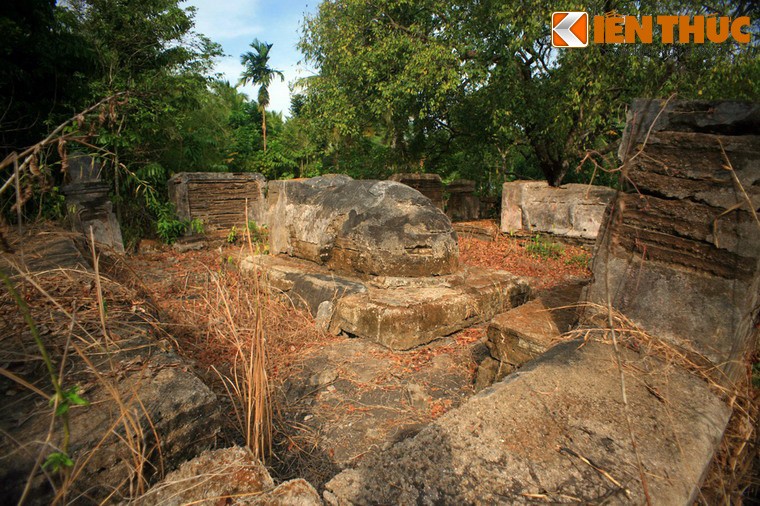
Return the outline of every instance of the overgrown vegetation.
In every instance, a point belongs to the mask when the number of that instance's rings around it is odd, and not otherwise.
[[[178,171],[257,171],[272,179],[342,173],[364,178],[382,178],[399,171],[436,172],[446,181],[462,177],[478,180],[481,195],[498,195],[503,181],[516,178],[545,179],[551,184],[594,179],[594,184],[615,184],[613,176],[594,169],[615,167],[614,158],[630,100],[637,96],[759,100],[760,96],[760,11],[756,3],[720,1],[708,5],[698,1],[592,3],[582,6],[593,15],[612,10],[624,14],[749,15],[754,36],[750,44],[675,44],[593,45],[581,51],[560,51],[550,47],[550,8],[540,2],[512,3],[426,0],[422,2],[350,0],[323,1],[316,14],[305,20],[300,47],[316,74],[295,84],[289,119],[268,110],[268,86],[282,75],[267,62],[277,47],[257,39],[240,59],[246,66],[240,80],[260,86],[256,101],[211,74],[221,46],[193,31],[195,10],[174,0],[143,0],[127,4],[114,0],[74,0],[57,4],[44,0],[4,3],[0,10],[5,50],[0,56],[0,157],[24,150],[46,136],[55,126],[105,97],[116,97],[92,119],[84,117],[69,124],[60,141],[36,152],[34,166],[23,174],[23,211],[29,218],[63,215],[60,190],[66,179],[67,158],[73,147],[102,159],[104,179],[112,185],[117,214],[128,243],[152,234],[169,243],[188,230],[166,205],[166,180]],[[14,221],[12,194],[0,195],[0,212]],[[156,199],[135,198],[145,187],[148,182]],[[13,165],[6,164],[2,175],[5,181]]]

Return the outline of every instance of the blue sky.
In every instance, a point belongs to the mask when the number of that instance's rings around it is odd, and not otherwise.
[[[203,34],[221,45],[226,56],[218,60],[215,70],[223,75],[232,85],[236,85],[244,66],[240,65],[240,55],[250,49],[249,44],[254,38],[274,44],[270,54],[270,66],[283,72],[285,76],[285,82],[276,81],[270,87],[270,110],[279,111],[287,116],[290,102],[288,85],[298,78],[310,74],[309,70],[297,63],[303,58],[296,46],[300,36],[304,13],[315,13],[319,0],[188,0],[180,4],[185,7],[193,5],[197,8],[195,19],[195,31]],[[258,88],[248,85],[239,89],[252,98],[256,97]]]

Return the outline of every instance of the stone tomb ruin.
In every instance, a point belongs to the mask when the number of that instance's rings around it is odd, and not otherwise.
[[[567,184],[560,187],[550,187],[546,182],[532,181],[515,181],[504,183],[502,196],[501,229],[502,233],[511,233],[519,231],[547,233],[566,238],[592,242],[596,239],[606,207],[615,195],[615,191],[611,188],[578,184]]]
[[[275,181],[269,182],[265,216],[270,228],[270,256],[249,256],[241,265],[242,269],[265,271],[272,285],[309,309],[330,332],[366,338],[395,350],[407,350],[461,330],[527,300],[531,291],[525,280],[507,273],[459,266],[456,236],[448,218],[426,198],[408,186],[390,181],[356,181],[346,176],[324,176],[306,180]]]
[[[240,268],[264,272],[271,285],[307,307],[327,329],[375,341],[393,350],[408,350],[481,321],[490,321],[487,344],[491,357],[480,367],[496,373],[481,382],[482,391],[407,438],[385,446],[330,479],[322,495],[328,504],[521,504],[535,501],[626,504],[692,504],[732,413],[716,389],[670,356],[633,342],[616,352],[594,314],[587,310],[581,324],[594,333],[588,341],[561,336],[577,319],[573,311],[555,313],[552,308],[572,306],[574,299],[605,306],[609,297],[613,308],[651,335],[654,342],[683,350],[729,380],[736,377],[741,359],[757,337],[760,237],[756,214],[760,197],[760,149],[758,107],[750,104],[640,101],[633,105],[621,155],[633,187],[625,193],[604,195],[587,206],[565,188],[536,199],[516,191],[522,206],[501,225],[543,231],[533,205],[543,206],[549,232],[562,228],[570,236],[592,239],[598,232],[586,225],[591,207],[595,217],[611,198],[613,207],[593,222],[600,226],[591,285],[542,294],[531,302],[527,282],[510,274],[462,267],[458,263],[455,236],[446,217],[418,193],[394,182],[355,181],[343,176],[271,182],[259,213],[270,227],[271,255],[246,257]],[[625,394],[621,389],[621,369],[626,379]],[[502,371],[510,374],[488,386]],[[577,195],[591,194],[585,185]]]
[[[183,172],[176,174],[169,179],[168,184],[169,197],[175,206],[178,217],[184,220],[200,220],[206,230],[213,231],[230,230],[233,226],[243,229],[247,225],[244,213],[247,200],[249,212],[247,219],[260,223],[262,218],[258,213],[262,206],[266,181],[261,174],[253,173]]]
[[[698,496],[703,478],[721,440],[731,412],[715,388],[674,359],[679,354],[659,354],[646,345],[623,346],[617,354],[592,311],[587,310],[582,323],[600,339],[559,339],[568,315],[550,316],[546,309],[567,302],[552,293],[495,317],[488,331],[490,353],[513,372],[409,438],[337,475],[324,487],[327,504],[523,504],[537,501],[626,504],[692,504]],[[757,338],[760,234],[757,212],[760,202],[760,108],[752,104],[638,101],[632,107],[623,145],[632,149],[621,154],[634,190],[617,195],[606,216],[597,242],[592,281],[582,300],[604,306],[611,300],[613,308],[653,336],[650,342],[671,345],[715,373],[715,383],[737,378],[742,359]],[[625,393],[621,392],[621,374],[626,375]]]

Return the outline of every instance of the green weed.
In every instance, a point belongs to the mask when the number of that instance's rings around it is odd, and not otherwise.
[[[564,247],[560,244],[552,242],[539,234],[536,234],[526,243],[525,248],[530,255],[537,258],[547,259],[551,258],[555,259],[560,258],[564,251]]]

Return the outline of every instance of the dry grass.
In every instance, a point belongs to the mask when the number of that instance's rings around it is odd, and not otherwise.
[[[263,462],[271,452],[272,444],[272,418],[271,395],[267,370],[266,332],[264,326],[264,311],[269,308],[267,297],[262,291],[257,277],[250,283],[244,281],[233,291],[214,277],[215,292],[205,299],[211,320],[217,324],[209,324],[209,333],[232,350],[233,356],[229,372],[221,372],[215,365],[211,366],[223,382],[226,391],[232,402],[237,423],[246,445],[252,452],[254,456]]]
[[[270,291],[258,276],[240,273],[236,268],[238,259],[256,247],[245,239],[241,248],[225,245],[221,248],[179,255],[166,251],[139,260],[151,264],[143,271],[164,271],[160,279],[149,276],[143,285],[136,274],[129,275],[130,284],[138,285],[157,302],[167,327],[176,339],[181,353],[194,361],[208,383],[219,393],[230,400],[229,421],[233,441],[248,445],[259,458],[266,459],[275,474],[284,479],[334,473],[334,468],[318,470],[325,463],[316,458],[319,435],[297,421],[300,406],[285,400],[285,383],[303,370],[304,361],[314,352],[338,338],[320,332],[308,312],[296,308],[290,300]],[[128,269],[121,268],[122,274],[129,274]]]
[[[94,272],[77,268],[60,268],[32,273],[16,261],[17,256],[4,255],[2,262],[11,273],[13,288],[22,294],[32,323],[23,321],[23,315],[8,288],[0,294],[0,310],[3,314],[3,325],[0,334],[0,373],[12,382],[21,393],[9,400],[8,409],[15,413],[24,413],[27,420],[48,417],[46,433],[41,441],[18,440],[25,434],[11,427],[3,433],[5,455],[0,458],[12,458],[18,452],[33,456],[33,464],[18,503],[48,497],[52,504],[92,503],[139,495],[145,491],[151,479],[162,472],[160,442],[147,410],[137,395],[137,385],[126,386],[120,382],[118,358],[125,346],[146,346],[134,343],[127,337],[137,329],[155,327],[156,323],[149,315],[134,311],[138,298],[133,291]],[[86,435],[95,444],[82,448],[83,441],[75,439],[86,407],[70,403],[66,395],[75,386],[85,400],[96,395],[115,406],[109,427],[99,427],[100,433]],[[115,436],[123,462],[113,462],[113,466],[124,465],[129,469],[123,483],[99,484],[85,482],[89,466],[106,445],[113,447]],[[29,345],[36,331],[40,334],[43,348],[57,368],[54,381],[42,373],[42,352]],[[70,461],[57,466],[43,468],[43,463],[55,454]],[[27,238],[12,237],[15,248],[21,248]],[[64,402],[68,403],[66,413],[55,412]],[[95,255],[93,261],[97,267],[99,258]],[[49,407],[48,399],[55,401]]]

